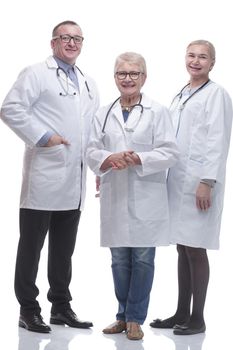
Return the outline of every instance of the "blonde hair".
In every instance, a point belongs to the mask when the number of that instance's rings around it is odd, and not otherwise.
[[[215,61],[216,57],[216,53],[214,45],[210,42],[206,40],[197,40],[190,42],[188,46],[187,45],[187,50],[190,46],[195,45],[204,45],[208,46],[211,58]]]

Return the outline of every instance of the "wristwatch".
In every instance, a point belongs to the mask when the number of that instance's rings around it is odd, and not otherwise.
[[[201,179],[200,183],[203,183],[208,185],[212,188],[213,188],[216,182],[216,180],[210,179]]]

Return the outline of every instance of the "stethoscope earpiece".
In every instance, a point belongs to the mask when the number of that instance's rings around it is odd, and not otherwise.
[[[68,94],[64,94],[61,92],[58,94],[61,96],[67,96]],[[72,93],[74,94],[70,94],[71,95],[69,96],[76,95],[76,92]]]

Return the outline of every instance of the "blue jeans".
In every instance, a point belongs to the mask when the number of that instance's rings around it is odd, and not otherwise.
[[[119,303],[118,312],[116,316],[116,320],[122,320],[128,322],[136,322],[142,325],[146,319],[149,302],[150,294],[153,282],[154,272],[154,265],[155,249],[154,247],[146,248],[134,248],[120,247],[118,248],[111,248],[112,260],[112,269],[115,291],[116,297]]]

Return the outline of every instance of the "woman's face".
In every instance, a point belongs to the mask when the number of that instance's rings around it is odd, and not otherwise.
[[[199,45],[195,44],[190,46],[187,49],[185,58],[186,68],[191,78],[196,80],[199,79],[208,79],[209,73],[212,68],[213,68],[214,64],[214,59],[211,55],[210,49],[209,49],[208,45]]]
[[[121,62],[117,67],[117,69],[114,78],[115,76],[115,82],[119,91],[120,91],[121,97],[129,97],[138,96],[140,93],[141,89],[144,84],[146,77],[141,70],[138,64],[126,62]],[[130,75],[126,73],[131,73]]]

